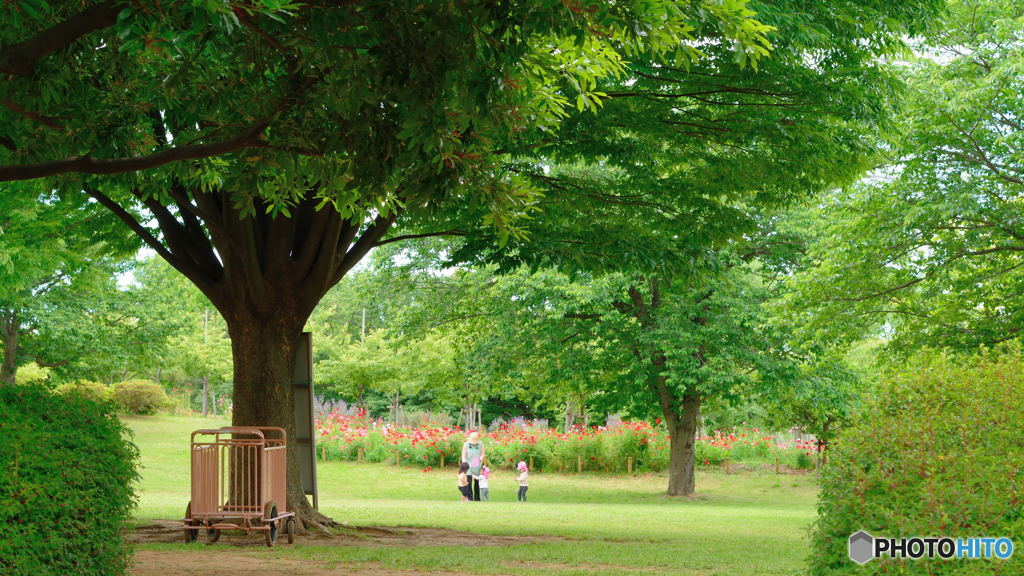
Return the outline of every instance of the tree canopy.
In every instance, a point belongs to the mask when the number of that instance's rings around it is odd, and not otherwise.
[[[1024,106],[1020,95],[1024,85],[1024,48],[1019,33],[1024,10],[1018,3],[981,0],[952,3],[943,23],[917,45],[918,56],[905,65],[910,87],[904,114],[896,128],[902,136],[873,180],[829,194],[816,206],[816,240],[809,249],[817,264],[799,278],[800,293],[792,308],[811,329],[806,337],[850,341],[888,328],[896,349],[908,352],[922,345],[949,346],[964,350],[1017,337],[1024,328],[1024,277],[1021,272],[1024,237],[1020,199],[1024,189],[1024,171],[1021,164]]]

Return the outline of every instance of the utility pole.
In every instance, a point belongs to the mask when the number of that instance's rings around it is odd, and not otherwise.
[[[208,367],[204,366],[202,401],[202,414],[205,418],[208,413]],[[208,336],[209,314],[209,308],[204,308],[204,339],[203,337],[204,353],[206,348]]]

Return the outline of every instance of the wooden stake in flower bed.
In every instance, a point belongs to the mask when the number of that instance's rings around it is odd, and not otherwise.
[[[445,466],[444,455],[443,451],[441,454],[440,452],[440,463],[439,467],[442,468],[446,467]]]
[[[633,469],[634,461],[633,457],[628,457],[627,460],[627,470],[628,474],[632,474],[633,473]]]
[[[581,455],[578,455],[578,473],[582,473],[583,469],[583,460]]]

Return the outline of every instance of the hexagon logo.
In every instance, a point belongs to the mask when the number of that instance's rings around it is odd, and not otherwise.
[[[865,564],[874,557],[873,544],[873,537],[867,532],[861,530],[849,536],[848,549],[849,558],[854,562],[861,565]]]

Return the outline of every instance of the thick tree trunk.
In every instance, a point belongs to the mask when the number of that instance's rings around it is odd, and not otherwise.
[[[291,387],[297,341],[306,320],[322,297],[383,239],[402,211],[398,209],[362,219],[341,215],[329,203],[324,207],[315,189],[301,191],[301,200],[291,208],[291,217],[272,214],[255,189],[239,196],[226,189],[208,193],[172,178],[165,188],[170,204],[136,192],[133,196],[144,204],[160,228],[159,238],[149,231],[149,215],[140,220],[97,187],[85,189],[87,194],[114,213],[166,261],[195,284],[225,318],[231,338],[235,381],[233,393],[233,425],[280,426],[290,435],[288,450],[288,509],[296,512],[301,525],[323,527],[334,523],[314,511],[302,492],[295,441],[293,399]],[[247,211],[241,197],[256,199],[253,213]],[[157,138],[168,142],[165,126],[156,126]]]
[[[698,394],[689,394],[683,398],[683,412],[681,416],[674,414],[670,415],[666,414],[666,422],[669,426],[670,444],[669,481],[667,494],[671,496],[688,496],[693,494],[695,489],[695,455],[694,451],[696,431],[698,424],[701,400]]]
[[[0,317],[0,332],[2,332],[4,351],[2,366],[0,366],[0,385],[14,385],[17,368],[18,334],[18,326],[17,311],[13,310],[5,310],[2,317]]]
[[[295,434],[295,412],[292,382],[295,365],[295,349],[302,327],[274,325],[256,318],[237,315],[227,321],[231,337],[234,369],[233,410],[232,424],[236,426],[270,426],[283,428],[289,438],[287,449],[287,509],[296,513],[300,531],[310,528],[324,528],[334,525],[333,521],[314,510],[303,492]]]

